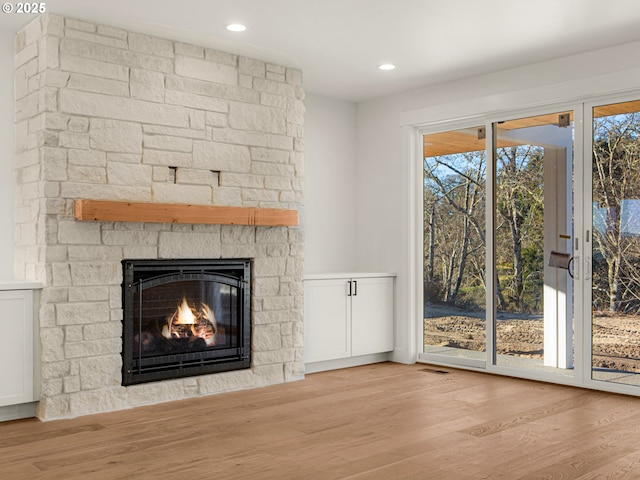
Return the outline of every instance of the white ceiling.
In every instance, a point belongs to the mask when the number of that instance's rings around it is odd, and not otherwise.
[[[640,1],[636,0],[171,0],[46,0],[45,4],[48,11],[81,19],[231,52],[302,69],[307,92],[352,101],[357,101],[428,85],[500,70],[582,52],[640,40]],[[30,19],[26,15],[1,14],[0,29],[16,31]],[[242,22],[249,28],[244,34],[225,31],[225,25],[232,22]],[[378,71],[376,66],[384,62],[394,62],[398,68],[390,72]]]

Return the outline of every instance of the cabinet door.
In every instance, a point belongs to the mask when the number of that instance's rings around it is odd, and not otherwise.
[[[0,342],[0,406],[24,403],[33,401],[33,313],[32,309],[33,299],[33,292],[24,290],[16,290],[12,291],[0,291],[0,308],[2,312],[0,319],[0,331],[2,335]]]
[[[393,326],[394,310],[394,279],[390,277],[377,277],[375,278],[360,278],[354,279],[357,284],[357,292],[354,287],[354,295],[350,297],[352,302],[352,356],[392,351],[394,347],[394,330]]]
[[[349,316],[349,309],[350,305],[347,290],[348,280],[344,279],[322,280],[308,280],[304,282],[304,296],[305,300],[304,313],[305,330],[304,335],[304,361],[308,363],[350,357],[351,335]]]

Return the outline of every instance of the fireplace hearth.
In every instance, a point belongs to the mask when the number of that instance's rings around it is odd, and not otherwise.
[[[250,259],[185,260],[123,260],[123,356],[122,384],[127,385],[248,368],[251,362]]]

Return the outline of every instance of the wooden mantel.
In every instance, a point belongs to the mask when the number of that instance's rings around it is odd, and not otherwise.
[[[271,226],[298,226],[298,214],[296,210],[273,209],[246,207],[232,207],[180,204],[155,203],[77,199],[74,206],[75,219],[81,221],[102,221],[199,224],[209,224]]]

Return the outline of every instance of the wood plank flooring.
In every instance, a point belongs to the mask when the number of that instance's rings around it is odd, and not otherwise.
[[[0,423],[0,480],[62,479],[67,480],[166,479],[312,479],[325,480],[460,479],[640,479],[640,398],[605,393],[439,367],[385,363],[309,375],[304,381],[67,420],[43,422],[33,419]]]

